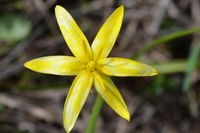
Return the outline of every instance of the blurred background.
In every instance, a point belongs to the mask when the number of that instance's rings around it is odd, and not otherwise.
[[[0,0],[0,133],[65,133],[64,129],[62,125],[62,114],[63,104],[69,88],[74,78],[70,77],[47,75],[33,72],[23,67],[23,62],[39,57],[49,55],[71,55],[70,51],[63,39],[55,19],[54,8],[58,4],[66,8],[74,18],[85,34],[89,41],[91,43],[97,32],[108,16],[121,4],[125,4],[125,14],[122,28],[115,45],[110,55],[120,57],[131,58],[156,67],[160,74],[154,77],[143,77],[113,78],[128,106],[132,121],[128,122],[119,116],[114,112],[105,103],[97,124],[96,133],[200,133],[200,118],[199,114],[200,108],[200,63],[199,56],[200,46],[199,33],[194,33],[180,37],[176,37],[170,41],[166,41],[162,38],[160,42],[158,40],[156,46],[152,46],[149,50],[136,57],[133,55],[154,40],[172,33],[189,29],[200,27],[200,0]],[[81,133],[85,130],[94,102],[96,92],[93,88],[71,133]],[[180,34],[186,33],[182,31]]]

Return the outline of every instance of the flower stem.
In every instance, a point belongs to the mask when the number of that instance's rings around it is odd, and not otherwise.
[[[93,107],[92,113],[90,117],[88,125],[86,131],[86,133],[94,133],[96,125],[96,120],[97,122],[98,117],[100,114],[100,112],[103,106],[104,101],[103,100],[99,94],[97,94],[97,95],[94,106]]]

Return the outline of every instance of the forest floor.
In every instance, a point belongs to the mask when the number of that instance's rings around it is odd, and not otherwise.
[[[54,9],[56,4],[64,7],[69,11],[83,31],[91,43],[97,32],[106,19],[120,4],[124,4],[125,10],[123,25],[114,48],[109,56],[117,57],[132,58],[136,52],[157,38],[179,31],[200,27],[200,1],[196,0],[124,0],[124,2],[112,0],[87,0],[83,1],[79,0],[70,1],[58,0],[14,0],[10,1],[6,0],[1,0],[0,3],[0,133],[65,133],[62,123],[62,115],[63,105],[69,88],[74,78],[74,77],[55,76],[36,73],[24,68],[23,64],[27,61],[38,57],[50,55],[72,55],[60,33],[55,17]],[[187,67],[189,58],[196,45],[198,45],[200,36],[197,32],[189,35],[177,38],[167,42],[163,42],[137,58],[140,62],[155,66],[163,65],[167,67],[161,69],[158,76],[150,77],[143,77],[113,78],[113,79],[126,101],[131,117],[130,123],[119,116],[105,103],[97,123],[96,133],[200,133],[200,117],[199,113],[200,109],[200,71],[196,69],[192,71],[189,89],[186,93],[182,90],[185,81],[186,69],[178,66],[185,64]],[[85,129],[90,116],[95,99],[96,92],[93,87],[91,92],[71,133],[82,133]],[[172,67],[169,66],[175,62],[176,64]],[[200,65],[198,57],[198,68]]]

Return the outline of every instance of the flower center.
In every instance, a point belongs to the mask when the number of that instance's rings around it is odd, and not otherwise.
[[[95,71],[95,69],[96,63],[94,61],[90,61],[86,66],[86,70],[87,69],[90,71]]]

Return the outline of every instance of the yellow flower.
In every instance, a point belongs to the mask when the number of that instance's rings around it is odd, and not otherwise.
[[[116,9],[112,14],[106,21],[99,31],[92,44],[90,48],[90,46],[87,39],[70,14],[62,7],[57,5],[55,9],[55,12],[58,24],[65,40],[75,57],[69,56],[48,56],[39,58],[26,62],[24,66],[34,71],[42,73],[58,75],[77,75],[72,84],[68,93],[64,106],[63,116],[64,126],[67,132],[70,132],[73,127],[90,91],[93,84],[97,91],[109,106],[117,113],[122,117],[130,121],[130,116],[126,105],[120,93],[115,85],[112,81],[108,76],[152,76],[157,74],[156,70],[148,65],[127,59],[114,57],[106,58],[110,52],[115,42],[121,27],[122,22],[124,13],[124,7],[123,5]]]

